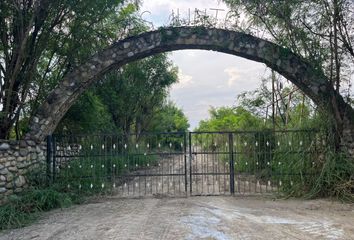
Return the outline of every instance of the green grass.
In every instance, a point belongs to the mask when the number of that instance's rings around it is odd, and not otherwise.
[[[0,230],[23,227],[31,223],[37,219],[40,215],[43,212],[58,208],[62,208],[67,207],[72,205],[77,198],[77,197],[73,198],[70,194],[61,192],[54,188],[50,188],[40,189],[31,188],[20,194],[10,196],[8,203],[0,207]]]
[[[340,153],[336,153],[332,151],[328,151],[323,160],[320,171],[317,177],[311,181],[311,189],[304,195],[308,198],[323,197],[333,197],[342,201],[349,202],[354,202],[354,161],[346,154],[342,152]]]

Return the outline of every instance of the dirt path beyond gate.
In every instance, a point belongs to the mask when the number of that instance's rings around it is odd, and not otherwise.
[[[168,240],[175,239],[184,239],[188,240],[197,239],[220,240],[249,239],[354,239],[354,206],[325,200],[303,201],[298,200],[276,201],[255,197],[192,197],[188,198],[114,199],[105,199],[92,203],[61,210],[56,210],[49,213],[34,225],[24,228],[1,233],[0,240],[7,240],[34,239],[38,240],[51,239],[66,240],[95,239],[164,239]]]

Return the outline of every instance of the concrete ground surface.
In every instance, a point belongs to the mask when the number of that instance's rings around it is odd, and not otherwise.
[[[30,226],[0,233],[0,240],[46,240],[69,240],[124,239],[163,240],[181,239],[190,240],[194,239],[213,240],[254,239],[354,239],[354,205],[344,204],[327,200],[273,200],[269,198],[252,196],[246,197],[210,197],[164,198],[125,199],[110,198],[100,199],[90,203],[65,209],[52,211],[46,214],[37,222]]]

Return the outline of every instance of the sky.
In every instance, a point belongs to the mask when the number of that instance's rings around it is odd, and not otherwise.
[[[255,90],[262,80],[267,74],[265,65],[238,57],[231,55],[209,51],[201,50],[184,50],[170,53],[170,58],[179,69],[179,83],[172,86],[170,93],[170,97],[184,112],[188,118],[191,125],[190,130],[198,126],[199,121],[208,118],[208,111],[210,107],[231,106],[235,104],[237,95],[245,91]],[[168,25],[172,11],[179,12],[181,16],[187,16],[188,9],[206,9],[209,14],[215,14],[216,10],[210,10],[216,8],[226,10],[218,12],[220,20],[227,13],[227,7],[223,4],[216,0],[144,0],[141,10],[143,19],[153,23],[154,27]]]

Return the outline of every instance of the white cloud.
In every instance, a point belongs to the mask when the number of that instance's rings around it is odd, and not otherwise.
[[[178,75],[178,83],[173,86],[174,89],[181,89],[186,87],[189,86],[194,83],[193,78],[191,75],[184,74],[182,71],[183,70],[179,70]]]
[[[238,80],[239,80],[241,76],[240,72],[235,68],[237,67],[229,67],[224,70],[224,72],[228,74],[229,77],[227,81],[227,85],[230,87]]]
[[[192,57],[196,57],[197,55],[198,54],[194,51],[188,51],[187,54],[187,56]]]

